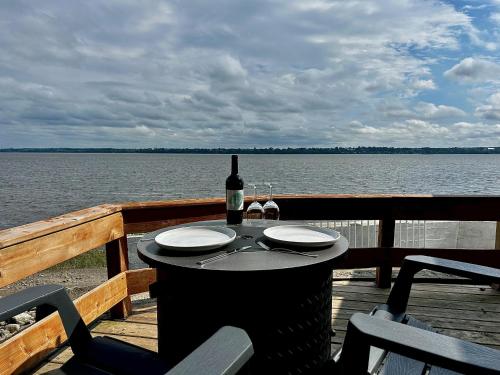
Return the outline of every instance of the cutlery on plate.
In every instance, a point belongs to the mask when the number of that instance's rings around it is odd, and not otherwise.
[[[252,247],[253,246],[249,245],[230,250],[215,256],[201,260],[196,262],[198,265],[204,265],[220,259],[222,259],[228,256],[233,254],[247,249]]]
[[[292,254],[306,256],[315,258],[319,256],[316,254],[312,254],[284,248],[276,247],[278,248],[272,248],[260,241],[258,241],[257,244],[266,250],[270,251],[274,251]]]

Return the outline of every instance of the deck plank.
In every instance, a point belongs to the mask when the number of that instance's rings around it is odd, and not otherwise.
[[[464,285],[429,284],[417,284],[412,290],[408,310],[411,314],[434,327],[437,332],[489,346],[500,350],[500,293],[486,286]],[[373,282],[365,281],[335,280],[333,284],[332,325],[336,332],[336,336],[332,340],[332,346],[334,350],[341,345],[345,335],[348,320],[353,313],[358,312],[368,313],[376,304],[384,303],[389,293],[388,289],[379,289],[375,287]],[[102,320],[92,328],[92,333],[98,335],[107,335],[157,351],[156,307],[154,303],[147,304],[143,303],[134,307],[132,314],[125,321],[113,320]],[[71,349],[66,347],[61,350],[50,358],[32,374],[43,374],[60,366],[72,356]]]
[[[460,300],[453,299],[454,297],[446,298],[444,294],[439,294],[440,297],[429,298],[427,294],[425,295],[420,294],[416,297],[415,293],[411,293],[409,302],[409,306],[424,307],[432,307],[446,309],[475,311],[480,310],[489,312],[500,313],[500,303],[490,303],[485,301],[479,302],[470,302],[464,299]],[[369,302],[376,304],[386,299],[383,296],[366,293],[347,292],[338,290],[334,290],[335,297],[341,297],[346,300]]]
[[[458,286],[455,288],[448,284],[447,288],[433,287],[429,285],[426,289],[416,288],[412,289],[412,297],[439,299],[444,299],[452,301],[463,301],[464,297],[463,294],[467,294],[467,302],[482,302],[500,305],[500,292],[496,291],[491,288],[484,286],[480,287],[476,286],[472,288],[463,289]],[[389,295],[389,289],[378,289],[374,290],[373,285],[351,285],[334,283],[333,286],[334,290],[338,292],[349,293],[365,293],[375,296],[381,295],[385,297]],[[449,293],[451,288],[454,293]]]

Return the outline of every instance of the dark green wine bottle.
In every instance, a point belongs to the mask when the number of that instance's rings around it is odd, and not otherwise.
[[[243,219],[244,197],[244,183],[242,178],[238,174],[238,155],[232,155],[231,162],[231,173],[226,180],[226,202],[227,220],[227,224],[241,224]]]

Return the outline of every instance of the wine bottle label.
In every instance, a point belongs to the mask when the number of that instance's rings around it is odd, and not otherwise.
[[[235,210],[233,211],[243,210],[244,204],[244,193],[243,189],[241,190],[226,190],[226,204],[227,210]]]

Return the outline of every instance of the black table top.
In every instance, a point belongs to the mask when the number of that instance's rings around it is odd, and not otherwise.
[[[239,225],[227,225],[236,232],[237,238],[231,243],[222,248],[209,252],[200,253],[184,252],[177,253],[160,248],[154,241],[155,236],[166,230],[179,227],[204,225],[227,226],[224,220],[191,223],[162,229],[144,235],[137,245],[139,258],[151,266],[162,269],[175,268],[209,271],[240,272],[282,270],[298,269],[326,263],[333,263],[346,254],[348,247],[348,242],[343,236],[331,246],[315,249],[296,249],[319,255],[316,258],[264,250],[255,241],[262,241],[269,245],[274,245],[266,241],[262,233],[264,229],[277,225],[292,224],[304,224],[295,222],[264,220],[257,220],[245,221]],[[253,245],[250,249],[236,253],[219,260],[201,266],[196,262],[245,245]]]

